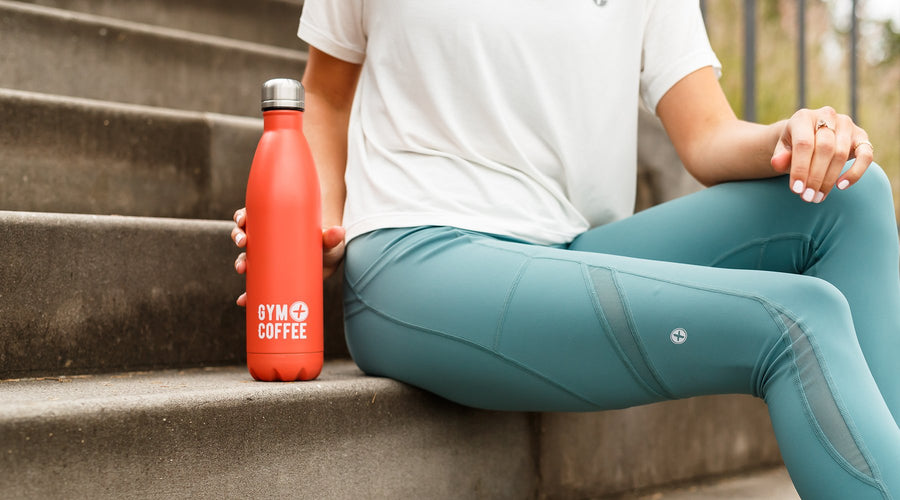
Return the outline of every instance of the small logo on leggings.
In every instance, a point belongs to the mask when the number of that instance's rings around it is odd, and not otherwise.
[[[685,343],[687,339],[687,332],[682,328],[675,328],[670,334],[670,339],[674,344],[679,345]]]

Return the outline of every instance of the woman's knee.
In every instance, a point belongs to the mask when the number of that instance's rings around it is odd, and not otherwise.
[[[786,277],[772,290],[768,290],[766,302],[770,313],[779,326],[769,344],[768,352],[755,372],[760,376],[754,380],[756,394],[766,398],[773,382],[787,378],[800,380],[805,391],[815,387],[814,394],[806,395],[815,399],[827,396],[822,375],[826,370],[827,360],[834,360],[857,353],[862,356],[853,325],[848,302],[839,290],[826,281],[808,276],[795,275]]]
[[[782,321],[789,330],[793,329],[792,337],[801,334],[814,339],[813,342],[836,346],[846,346],[850,344],[858,344],[853,324],[850,306],[847,299],[839,289],[825,280],[808,276],[794,276],[779,294],[780,298],[771,304]]]
[[[837,198],[842,205],[856,207],[864,209],[863,214],[870,215],[872,210],[885,211],[893,216],[893,202],[891,182],[884,170],[876,163],[872,163],[857,183],[840,192]],[[852,164],[851,160],[848,165]]]
[[[843,191],[833,190],[827,201],[821,206],[831,214],[828,218],[834,222],[838,234],[845,235],[844,239],[880,252],[886,251],[887,260],[895,262],[898,251],[898,228],[890,180],[879,165],[872,163],[859,182]]]

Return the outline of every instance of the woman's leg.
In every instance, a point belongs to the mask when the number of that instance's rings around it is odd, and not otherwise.
[[[858,339],[874,377],[896,421],[900,422],[900,282],[897,227],[889,182],[879,166],[873,164],[858,184],[846,191],[833,190],[826,201],[818,205],[803,202],[787,188],[787,177],[758,181],[723,184],[651,209],[625,220],[589,231],[571,243],[572,249],[710,266],[778,271],[818,277],[836,286],[849,302]]]
[[[345,299],[346,328],[351,354],[364,371],[405,381],[466,405],[509,410],[594,410],[624,407],[667,399],[717,393],[753,393],[767,400],[782,452],[800,494],[810,498],[900,498],[900,433],[869,372],[855,336],[848,303],[836,289],[821,279],[789,274],[704,267],[529,245],[449,228],[378,230],[351,241],[347,249]]]

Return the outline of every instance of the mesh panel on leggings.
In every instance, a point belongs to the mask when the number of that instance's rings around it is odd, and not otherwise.
[[[641,352],[627,317],[627,313],[615,283],[612,271],[604,268],[590,268],[590,274],[600,307],[612,331],[614,337],[622,350],[629,359],[638,376],[654,391],[663,396],[672,397],[662,386],[654,375]]]
[[[869,477],[873,476],[870,468],[857,445],[843,416],[839,409],[814,351],[806,335],[797,323],[782,314],[781,319],[787,327],[792,341],[792,349],[804,392],[817,422],[831,444],[844,459],[860,472]]]

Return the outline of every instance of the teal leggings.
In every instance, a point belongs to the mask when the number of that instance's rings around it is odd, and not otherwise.
[[[364,372],[398,379],[468,406],[492,409],[536,411],[586,411],[611,409],[707,394],[738,393],[757,395],[766,401],[785,462],[801,497],[815,499],[900,499],[900,279],[897,231],[889,182],[878,166],[872,166],[859,183],[846,191],[833,190],[823,204],[807,204],[789,191],[785,177],[720,185],[584,233],[567,246],[550,247],[449,227],[426,227],[377,230],[352,240],[347,247],[345,274],[346,335],[351,354]]]

